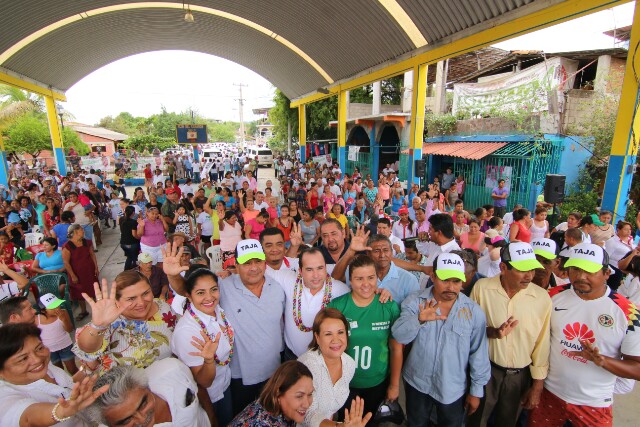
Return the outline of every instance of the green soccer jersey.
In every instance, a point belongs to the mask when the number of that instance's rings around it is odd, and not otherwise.
[[[387,378],[389,370],[389,339],[391,335],[391,328],[396,319],[400,317],[400,309],[397,303],[390,301],[384,304],[380,303],[378,295],[367,307],[358,307],[353,301],[351,294],[349,293],[331,301],[328,306],[340,310],[348,320],[350,326],[349,337],[349,345],[347,352],[356,362],[356,372],[349,386],[356,388],[369,388],[380,384]]]

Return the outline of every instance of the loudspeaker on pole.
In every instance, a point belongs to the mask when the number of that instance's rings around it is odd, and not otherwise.
[[[565,194],[565,189],[566,175],[548,174],[547,173],[546,177],[544,189],[544,198],[545,202],[553,204],[563,203]]]

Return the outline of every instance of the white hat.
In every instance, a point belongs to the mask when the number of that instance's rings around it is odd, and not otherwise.
[[[441,280],[447,280],[452,278],[456,278],[464,281],[466,280],[465,273],[465,266],[463,261],[459,255],[450,253],[442,253],[435,258],[434,269],[436,276]]]
[[[501,250],[501,258],[503,262],[508,262],[514,269],[521,271],[530,271],[537,268],[544,268],[536,258],[534,250],[530,244],[523,242],[511,242]]]
[[[539,255],[547,259],[555,259],[557,256],[557,245],[555,241],[551,239],[545,238],[536,238],[531,240],[531,246],[533,247],[535,255]]]
[[[262,247],[259,241],[255,239],[245,239],[238,242],[237,247],[237,253],[236,262],[239,264],[243,264],[247,262],[252,259],[256,259],[265,260],[265,255]]]
[[[571,248],[568,256],[569,258],[564,265],[566,267],[576,267],[593,274],[609,264],[609,257],[607,252],[601,247],[595,244],[585,243],[581,243]]]
[[[53,309],[58,307],[64,303],[64,301],[58,298],[54,295],[52,293],[48,293],[40,297],[40,301],[42,304],[46,309]]]

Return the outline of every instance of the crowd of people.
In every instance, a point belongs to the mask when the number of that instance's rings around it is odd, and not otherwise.
[[[55,171],[12,179],[0,208],[0,271],[6,278],[0,297],[0,425],[75,426],[104,425],[249,426],[373,426],[388,421],[416,426],[565,426],[613,426],[613,394],[628,393],[640,376],[640,315],[634,304],[640,301],[640,251],[634,243],[633,225],[621,220],[613,227],[611,212],[586,215],[575,212],[555,228],[546,220],[550,206],[541,195],[533,213],[518,204],[508,211],[509,187],[499,179],[486,206],[465,210],[465,179],[449,169],[423,189],[418,184],[403,189],[393,165],[387,165],[375,181],[359,173],[345,174],[337,164],[316,164],[283,157],[276,160],[276,181],[258,185],[256,159],[224,155],[185,167],[184,157],[167,157],[165,170],[145,165],[145,183],[129,195],[120,183],[93,169],[62,177]],[[64,308],[63,293],[40,295],[35,302],[27,293],[29,278],[12,267],[15,246],[25,248],[25,236],[37,227],[46,237],[29,273],[66,273],[70,297],[79,307],[75,320]],[[124,270],[110,282],[99,275],[94,247],[99,247],[101,227],[120,228],[120,244],[126,258]],[[223,261],[212,270],[212,257]],[[407,402],[399,406],[402,389]]]

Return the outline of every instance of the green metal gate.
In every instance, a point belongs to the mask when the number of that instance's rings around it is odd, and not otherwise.
[[[499,179],[505,179],[507,185],[510,189],[510,194],[507,200],[507,210],[512,210],[516,203],[531,208],[535,203],[536,193],[540,184],[544,185],[545,175],[558,173],[562,151],[562,141],[559,137],[521,142],[512,142],[501,148],[491,155],[479,160],[471,160],[446,156],[442,161],[446,163],[453,163],[454,174],[464,176],[466,184],[464,195],[465,209],[472,210],[486,204],[493,204],[491,197],[492,189],[496,186]]]
[[[364,152],[359,152],[355,154],[356,161],[347,159],[346,164],[346,169],[345,173],[352,175],[356,167],[359,169],[362,176],[365,177],[369,174],[372,174],[372,153]],[[347,151],[347,157],[349,154]]]

